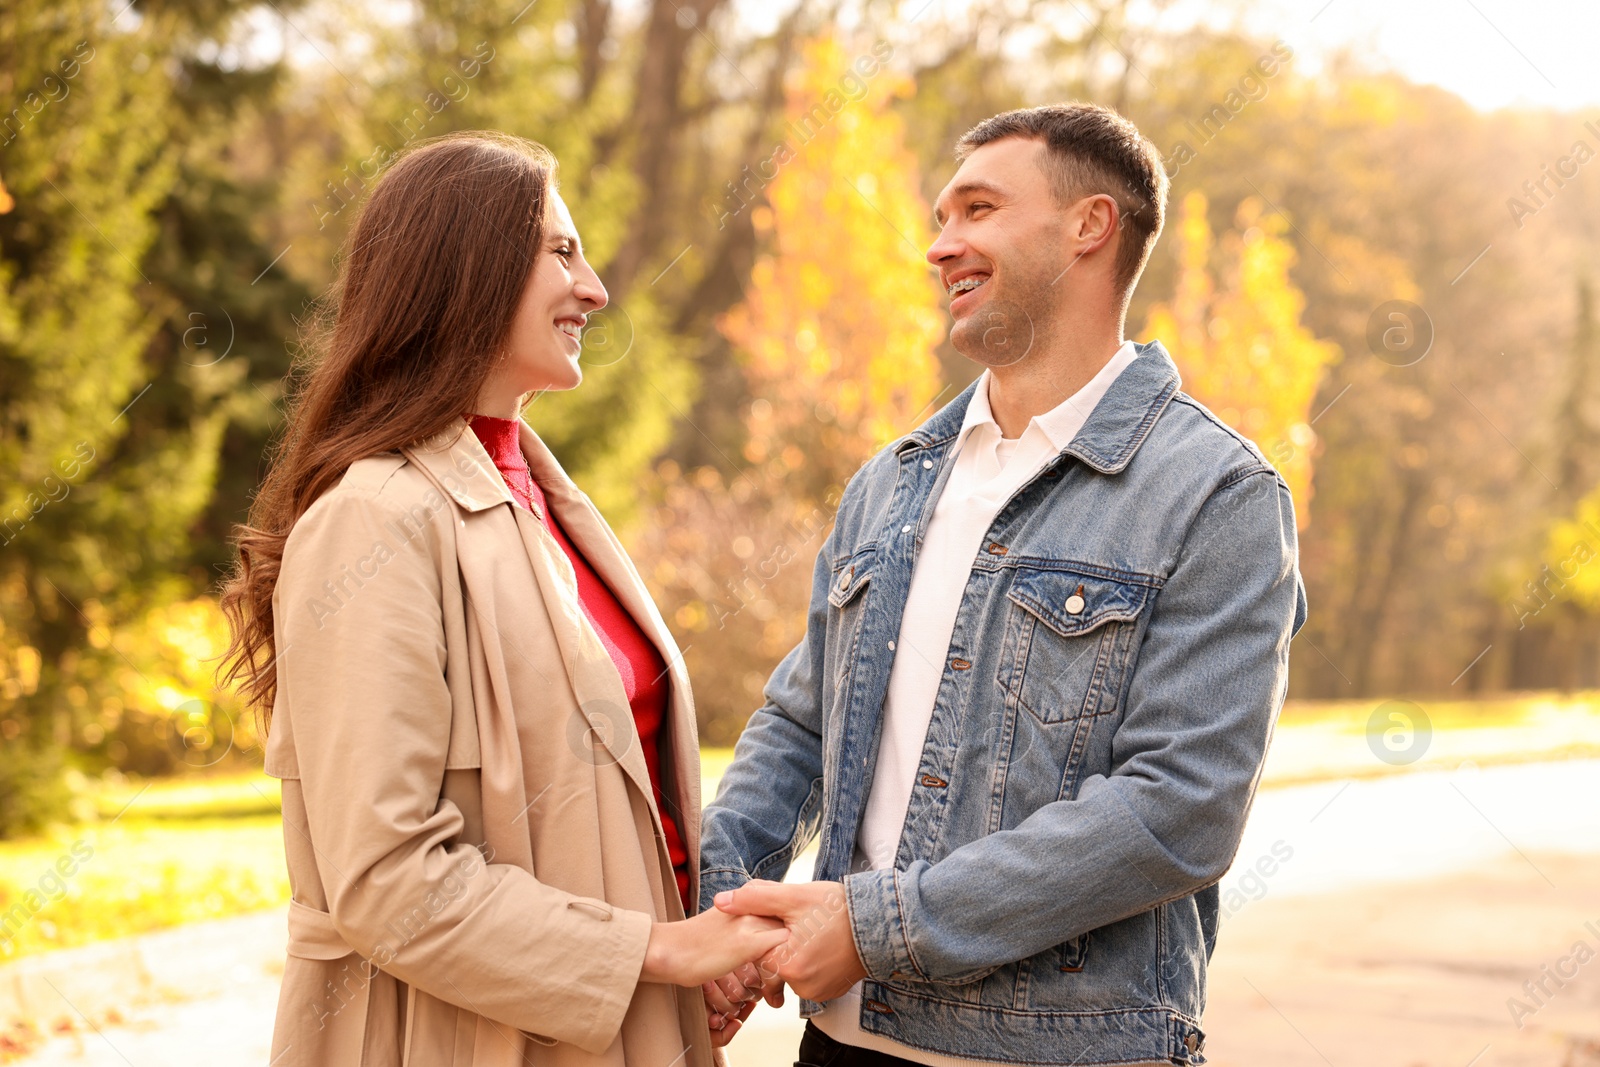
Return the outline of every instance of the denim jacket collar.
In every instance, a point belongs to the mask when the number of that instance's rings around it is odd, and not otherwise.
[[[1125,468],[1182,382],[1179,371],[1158,339],[1137,346],[1140,355],[1117,377],[1073,440],[1061,453],[1074,455],[1102,474],[1117,474]],[[892,447],[897,454],[914,447],[925,448],[957,437],[977,386],[976,380],[948,405]]]

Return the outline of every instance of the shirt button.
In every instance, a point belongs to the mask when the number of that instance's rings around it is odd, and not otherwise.
[[[910,524],[907,524],[902,527],[902,533],[909,533],[913,527]]]
[[[891,651],[895,650],[895,642],[890,640],[887,644],[888,649]]]
[[[926,469],[931,469],[934,465],[932,459],[925,459],[923,462],[923,467]]]

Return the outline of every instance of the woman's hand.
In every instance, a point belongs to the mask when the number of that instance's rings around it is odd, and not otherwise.
[[[667,983],[690,987],[699,986],[760,958],[788,939],[789,932],[782,922],[767,917],[751,915],[737,916],[713,909],[684,921],[653,924],[639,981]]]
[[[783,983],[776,975],[765,975],[757,964],[749,963],[702,986],[713,1047],[724,1047],[738,1031],[760,999],[764,999],[773,1007],[781,1007]]]

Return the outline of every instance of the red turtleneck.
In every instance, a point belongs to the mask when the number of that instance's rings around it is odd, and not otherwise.
[[[666,713],[668,693],[667,666],[653,643],[567,536],[554,517],[520,449],[520,420],[473,414],[470,425],[506,481],[517,504],[532,513],[534,501],[545,525],[574,567],[581,607],[600,637],[622,679],[636,725],[681,898],[689,911],[687,853],[675,819],[663,802],[660,781],[660,728]]]

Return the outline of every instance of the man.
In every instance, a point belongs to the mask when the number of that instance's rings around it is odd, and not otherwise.
[[[1160,343],[1123,341],[1126,304],[1162,226],[1167,183],[1156,148],[1115,111],[1079,103],[1008,112],[979,124],[958,143],[959,168],[936,202],[940,234],[927,254],[950,293],[954,347],[987,369],[971,387],[920,427],[880,452],[851,479],[816,563],[806,636],[775,670],[704,822],[701,906],[783,917],[792,937],[764,962],[803,997],[802,1064],[1202,1064],[1205,969],[1218,931],[1218,883],[1233,859],[1286,685],[1289,642],[1306,617],[1289,489],[1257,448],[1179,390],[1179,373]],[[742,1017],[757,980],[707,989],[714,1024]],[[778,885],[797,852],[820,834],[814,883]]]

